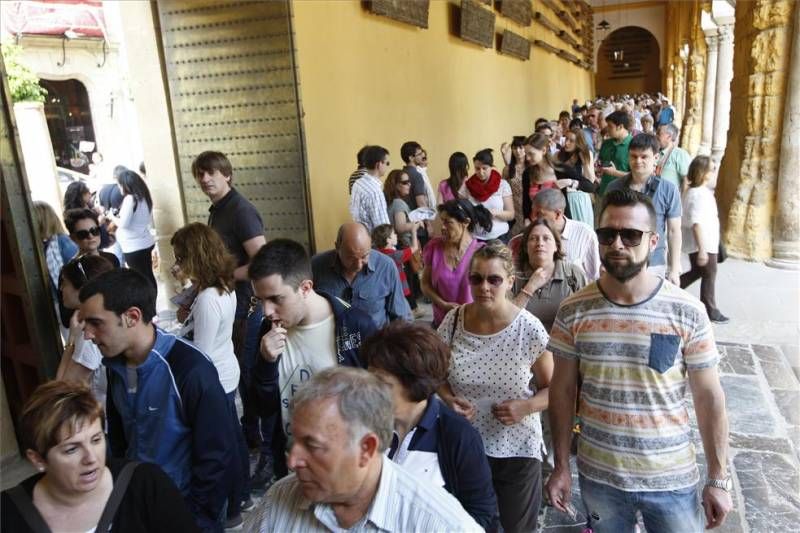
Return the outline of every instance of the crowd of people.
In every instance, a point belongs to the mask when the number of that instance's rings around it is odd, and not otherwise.
[[[461,151],[448,156],[448,176],[432,184],[426,149],[412,140],[400,146],[401,168],[392,169],[387,148],[363,146],[348,182],[351,220],[339,228],[334,248],[311,256],[303,244],[287,239],[265,240],[261,214],[233,185],[234,167],[224,154],[210,150],[197,156],[191,166],[197,185],[211,201],[208,224],[190,223],[172,235],[178,326],[164,330],[157,317],[151,196],[142,175],[121,166],[115,169],[116,191],[101,191],[99,206],[81,182],[68,188],[62,218],[47,204],[34,205],[65,343],[55,381],[39,386],[23,410],[19,430],[27,458],[40,473],[3,493],[3,531],[225,531],[536,531],[545,502],[598,533],[635,531],[640,520],[649,531],[696,532],[721,525],[731,508],[727,455],[727,420],[711,323],[728,321],[716,306],[714,287],[720,248],[713,161],[681,150],[672,107],[660,96],[638,95],[574,104],[555,121],[537,119],[532,133],[500,143],[501,170],[490,147],[478,151],[471,160]],[[683,396],[687,383],[691,389],[707,467],[701,482]],[[576,456],[582,506],[572,504],[570,456]],[[680,289],[701,278],[700,302]],[[432,323],[424,323],[423,301],[432,304]],[[690,271],[681,273],[681,254],[689,254]]]

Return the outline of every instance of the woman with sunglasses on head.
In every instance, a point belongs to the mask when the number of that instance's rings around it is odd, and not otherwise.
[[[472,298],[467,278],[470,261],[475,251],[484,244],[474,237],[474,232],[479,225],[484,231],[490,231],[492,226],[492,216],[482,205],[473,206],[467,199],[454,199],[438,206],[438,211],[441,222],[441,237],[434,238],[426,245],[423,251],[424,267],[421,284],[422,292],[431,299],[433,310],[433,327],[437,327],[448,311],[462,304],[471,302]]]
[[[90,209],[99,214],[100,238],[100,248],[106,248],[112,246],[115,242],[114,237],[110,235],[107,228],[107,224],[104,218],[100,219],[103,209],[94,205],[93,194],[85,183],[81,181],[70,183],[65,192],[63,201],[64,217],[66,217],[66,212],[75,209]]]
[[[85,255],[74,259],[65,265],[61,271],[60,290],[64,307],[72,313],[68,322],[69,333],[56,374],[56,379],[71,381],[90,386],[95,397],[101,404],[105,405],[107,385],[105,369],[102,364],[102,355],[94,343],[85,339],[83,333],[83,324],[79,319],[79,315],[76,311],[80,305],[79,292],[88,281],[115,268],[106,258],[95,255]]]
[[[447,382],[439,390],[439,395],[450,407],[470,420],[482,436],[492,473],[492,480],[499,504],[500,520],[504,529],[511,532],[536,530],[541,497],[541,460],[544,447],[539,413],[548,407],[548,390],[553,368],[552,355],[545,350],[549,337],[540,321],[525,309],[521,309],[507,298],[514,283],[514,268],[511,251],[497,240],[476,251],[472,258],[468,277],[474,302],[452,309],[438,328],[439,335],[451,348],[452,354]]]
[[[594,228],[594,214],[590,194],[596,191],[598,184],[594,169],[594,162],[592,154],[580,129],[570,129],[565,132],[564,137],[565,141],[563,149],[557,154],[556,159],[560,164],[561,177],[571,180],[570,185],[561,188],[567,201],[566,216],[571,219],[585,223]]]
[[[190,280],[197,292],[185,323],[184,334],[192,333],[192,342],[209,358],[216,368],[231,411],[237,427],[236,435],[237,449],[230,451],[238,456],[238,473],[228,501],[226,526],[233,527],[242,523],[241,514],[242,505],[251,506],[249,492],[246,487],[250,472],[249,455],[242,431],[239,426],[235,402],[236,389],[240,379],[240,367],[233,348],[232,334],[237,302],[234,281],[235,259],[228,251],[222,239],[216,231],[202,223],[191,223],[178,230],[171,238],[175,259],[174,269],[180,269],[181,274]]]
[[[514,237],[522,231],[524,227],[522,221],[522,178],[525,168],[525,159],[524,136],[514,136],[510,145],[506,143],[501,144],[501,152],[506,165],[503,170],[502,176],[509,184],[511,188],[515,217],[515,221],[511,227],[511,237]]]
[[[513,286],[514,304],[526,309],[540,320],[548,332],[552,327],[557,311],[563,299],[587,285],[586,275],[580,266],[564,261],[560,234],[551,221],[539,217],[533,221],[522,234],[517,264],[517,272]]]
[[[118,175],[118,184],[123,195],[121,207],[117,216],[109,215],[117,226],[116,235],[128,267],[142,274],[157,288],[157,284],[153,272],[152,253],[155,241],[150,231],[152,220],[153,203],[148,187],[142,178],[136,173],[130,170],[125,170]]]
[[[0,531],[19,533],[73,532],[156,533],[194,532],[198,529],[183,497],[171,480],[157,465],[116,459],[106,460],[106,441],[102,424],[104,418],[103,407],[85,386],[62,381],[52,381],[38,387],[23,408],[17,429],[27,459],[38,472],[11,489],[4,491],[0,499]]]

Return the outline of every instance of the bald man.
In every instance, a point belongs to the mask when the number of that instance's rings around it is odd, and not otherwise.
[[[371,238],[366,228],[360,223],[353,222],[342,225],[339,229],[334,249],[316,255],[312,260],[313,281],[316,288],[350,303],[354,307],[367,313],[379,329],[392,320],[398,319],[411,320],[411,310],[403,294],[402,286],[397,269],[392,259],[380,253],[371,253]]]

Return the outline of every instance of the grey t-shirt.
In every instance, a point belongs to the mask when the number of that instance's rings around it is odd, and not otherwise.
[[[408,221],[408,214],[410,211],[408,204],[403,200],[399,198],[395,198],[389,207],[388,212],[390,221],[396,232],[395,219],[395,214],[399,212],[401,213],[405,213],[405,221]],[[405,247],[409,246],[411,241],[411,231],[401,232],[397,232],[398,236],[398,242]]]

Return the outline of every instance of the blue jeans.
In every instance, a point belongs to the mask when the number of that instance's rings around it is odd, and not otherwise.
[[[641,512],[646,530],[650,532],[667,533],[700,533],[704,531],[703,515],[697,486],[671,491],[645,492],[628,492],[588,480],[583,476],[578,476],[581,494],[593,533],[633,533],[636,520],[636,510]]]

